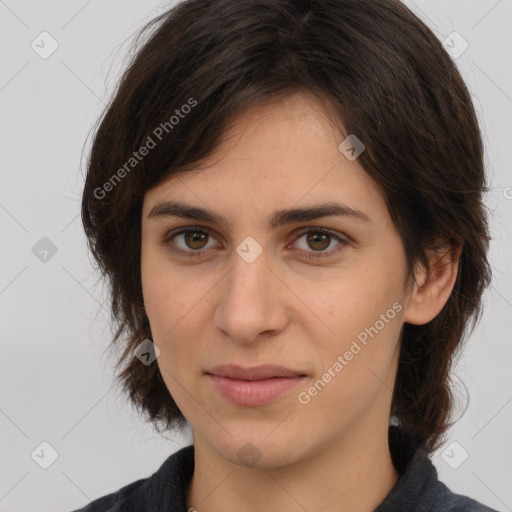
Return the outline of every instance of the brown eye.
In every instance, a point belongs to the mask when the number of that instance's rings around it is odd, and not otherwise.
[[[331,239],[331,235],[323,233],[315,232],[309,232],[306,239],[308,244],[312,249],[321,251],[326,249],[330,244]]]
[[[343,249],[348,242],[336,234],[324,228],[317,228],[310,228],[299,235],[294,245],[297,248],[302,252],[307,253],[307,257],[310,259],[333,256]],[[338,242],[333,247],[332,242]],[[331,250],[327,250],[330,246]]]
[[[185,243],[188,247],[192,249],[199,250],[204,248],[205,244],[208,240],[208,233],[200,231],[189,231],[184,234],[184,239]]]
[[[191,227],[166,236],[163,242],[171,252],[182,254],[189,256],[196,256],[201,255],[209,249],[215,246],[213,245],[208,246],[208,242],[211,240],[215,240],[206,230]]]

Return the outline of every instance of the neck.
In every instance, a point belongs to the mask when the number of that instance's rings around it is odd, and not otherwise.
[[[348,432],[342,432],[325,447],[315,450],[314,454],[293,461],[264,468],[256,466],[246,467],[231,463],[221,457],[199,438],[194,440],[195,452],[195,469],[187,494],[187,509],[212,512],[223,512],[228,509],[240,512],[255,512],[263,509],[334,512],[371,512],[381,504],[399,479],[399,475],[392,462],[388,441],[388,424],[377,430],[374,425],[368,428],[355,428]]]

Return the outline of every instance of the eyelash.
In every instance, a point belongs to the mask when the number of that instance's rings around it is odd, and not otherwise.
[[[186,251],[172,247],[172,240],[179,235],[191,232],[206,233],[211,237],[211,233],[206,229],[197,227],[190,227],[181,229],[177,232],[172,232],[164,237],[163,243],[171,252],[180,254],[189,257],[200,257],[210,249],[195,251]],[[344,245],[346,245],[347,241],[327,229],[319,227],[310,227],[303,231],[297,235],[297,240],[303,236],[310,233],[320,233],[329,235],[341,243],[337,247],[326,252],[309,252],[307,257],[310,259],[314,259],[331,256],[343,249]]]

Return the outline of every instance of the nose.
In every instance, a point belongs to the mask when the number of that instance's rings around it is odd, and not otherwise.
[[[246,344],[254,343],[264,335],[269,336],[278,334],[284,330],[289,320],[289,312],[285,301],[290,298],[285,286],[277,276],[267,252],[265,250],[253,261],[249,263],[237,253],[234,254],[232,268],[221,282],[219,290],[219,301],[214,312],[214,326],[237,343]]]

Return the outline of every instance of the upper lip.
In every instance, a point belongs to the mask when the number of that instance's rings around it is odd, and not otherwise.
[[[274,377],[295,377],[304,376],[304,373],[281,366],[277,365],[266,364],[248,368],[244,368],[237,365],[219,365],[207,371],[206,373],[229,378],[243,380],[262,380]]]

